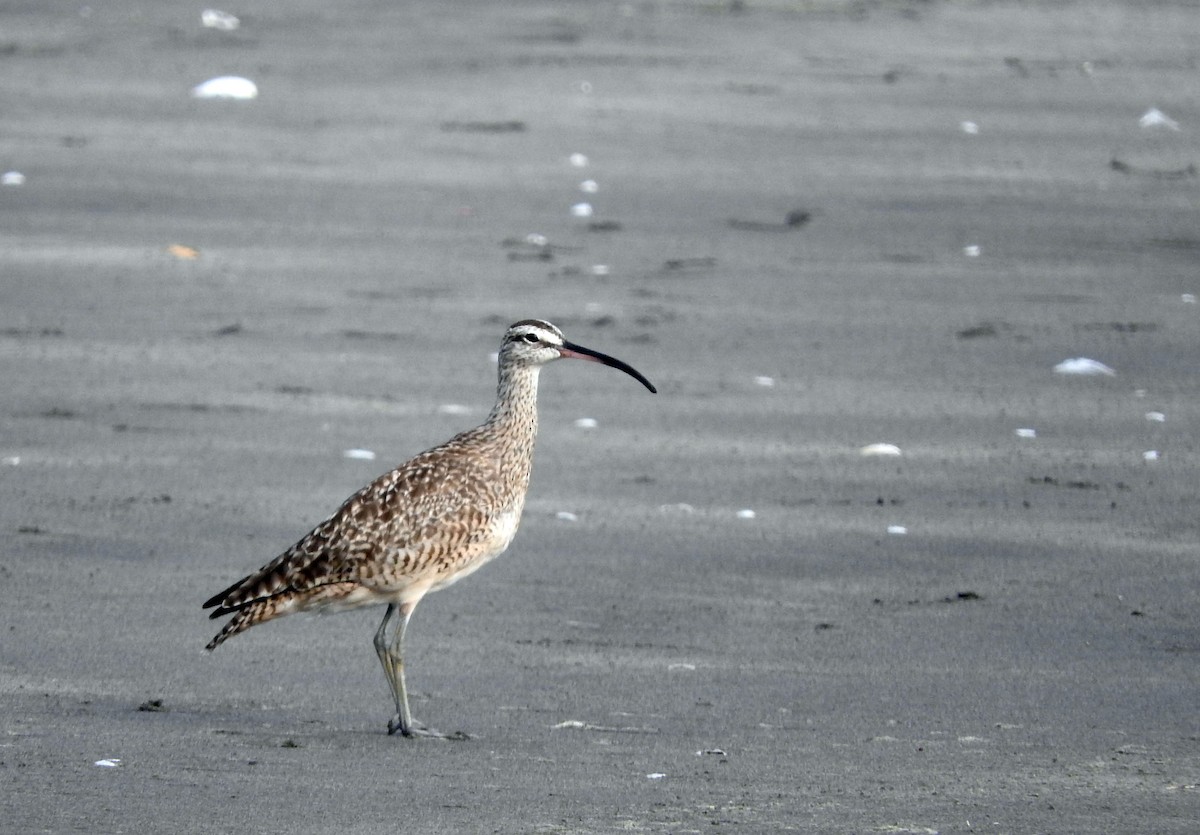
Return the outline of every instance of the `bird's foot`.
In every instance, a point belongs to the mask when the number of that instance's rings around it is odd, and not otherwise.
[[[466,740],[472,738],[467,733],[460,731],[444,733],[428,727],[414,720],[407,728],[398,715],[388,722],[388,735],[400,735],[411,738],[416,737],[449,740]]]

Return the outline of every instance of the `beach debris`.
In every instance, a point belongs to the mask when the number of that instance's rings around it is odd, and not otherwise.
[[[585,417],[574,420],[574,426],[583,429],[592,429],[597,428],[598,424],[596,419],[588,417]]]
[[[438,414],[449,415],[466,415],[471,413],[471,408],[466,405],[454,403],[445,403],[438,406],[436,410]]]
[[[727,752],[722,749],[716,748],[711,749],[705,749],[696,751],[694,755],[698,757],[709,756],[713,756],[728,757]]]
[[[218,76],[210,79],[194,87],[191,92],[193,97],[203,99],[248,100],[255,99],[259,93],[256,84],[249,79],[237,76]]]
[[[580,191],[586,193],[597,193],[599,189],[597,182],[592,179],[588,179],[580,182],[579,187]]]
[[[589,203],[585,202],[581,202],[571,206],[571,212],[572,216],[580,218],[588,218],[593,216],[594,212],[594,207]]]
[[[1190,163],[1183,167],[1166,169],[1136,166],[1114,157],[1110,160],[1110,169],[1126,175],[1144,175],[1163,180],[1176,180],[1194,178],[1200,174],[1195,163]]]
[[[240,20],[236,16],[220,10],[210,8],[204,10],[201,14],[201,22],[205,27],[223,31],[232,31],[237,29],[240,25]]]
[[[1197,300],[1196,295],[1191,293],[1183,293],[1181,296],[1181,302],[1187,304],[1195,304]]]
[[[608,276],[610,272],[609,266],[604,264],[594,264],[590,269],[591,275],[601,277]]]
[[[0,459],[0,463],[6,466],[19,466],[21,461],[20,456],[9,456],[2,459]]]
[[[140,712],[165,712],[167,709],[162,699],[151,699],[141,703],[137,709]]]
[[[737,511],[736,518],[748,520],[756,518],[756,513],[753,509],[745,508]]]
[[[552,726],[553,729],[560,729],[581,730],[614,733],[647,734],[656,734],[660,731],[656,728],[644,727],[623,727],[598,725],[577,720],[565,720]]]
[[[660,513],[679,513],[687,515],[693,514],[697,511],[691,504],[679,502],[681,503],[673,503],[663,504],[658,507]]]
[[[0,185],[9,186],[23,186],[26,182],[26,177],[22,172],[11,170],[0,175]]]
[[[875,456],[899,456],[903,453],[898,446],[888,443],[873,443],[863,447],[859,450],[860,455],[868,457]]]
[[[581,168],[585,167],[589,164],[589,160],[587,156],[581,153],[572,153],[569,157],[569,163],[574,167]]]
[[[980,131],[979,124],[973,121],[966,120],[959,123],[961,131],[969,135],[977,135]]]
[[[1163,412],[1157,411],[1148,411],[1144,416],[1147,421],[1154,422],[1166,422],[1166,416]]]
[[[716,258],[711,256],[700,256],[698,257],[689,257],[669,259],[663,262],[663,270],[666,272],[674,272],[701,269],[708,269],[716,266],[717,262]]]
[[[963,248],[963,252],[966,257],[976,258],[980,256],[981,252],[980,246],[976,245],[968,245]]]
[[[118,767],[122,762],[120,758],[106,758],[95,761],[94,765],[98,767],[111,768]]]
[[[647,779],[652,780],[659,780],[663,779],[667,776],[665,773],[655,772],[653,773],[648,773],[646,776]]]
[[[578,515],[569,511],[558,511],[555,517],[558,521],[569,522],[574,522],[578,521]]]
[[[1156,107],[1152,107],[1145,112],[1139,119],[1139,126],[1143,128],[1165,128],[1177,131],[1181,130],[1180,124]]]
[[[508,253],[509,261],[524,261],[537,260],[548,261],[554,259],[554,250],[547,236],[539,233],[530,233],[521,238],[508,238],[501,242],[501,246],[513,250]]]
[[[360,448],[352,448],[344,450],[343,457],[356,460],[375,460],[377,454],[372,450]]]
[[[1017,437],[1025,439],[1035,439],[1037,436],[1036,430],[1032,428],[1018,428],[1014,431]]]
[[[674,662],[669,664],[668,665],[668,671],[695,671],[697,668],[695,664],[684,662]]]
[[[727,222],[730,228],[745,231],[768,232],[784,232],[797,229],[807,224],[813,218],[813,212],[802,209],[793,209],[786,213],[782,223],[736,218],[730,218]]]
[[[1159,459],[1160,455],[1159,451],[1155,450],[1147,450],[1142,454],[1143,460],[1148,461],[1155,461]]]
[[[1068,358],[1054,366],[1054,371],[1059,374],[1076,375],[1098,375],[1115,376],[1116,372],[1110,367],[1096,360],[1084,357]]]
[[[171,244],[166,247],[167,253],[180,260],[195,260],[199,258],[200,254],[199,250],[193,247],[182,244]]]
[[[788,212],[785,216],[784,225],[789,228],[798,228],[808,223],[812,218],[812,213],[808,211],[799,209],[795,209]]]
[[[1008,333],[1012,331],[1012,325],[1006,322],[983,321],[976,325],[965,328],[956,332],[956,337],[960,339],[969,339],[997,337],[1002,333]]]
[[[889,525],[886,532],[890,535],[902,536],[908,533],[907,527],[900,525]]]
[[[761,387],[774,387],[775,381],[773,377],[762,375],[754,377],[754,383]]]

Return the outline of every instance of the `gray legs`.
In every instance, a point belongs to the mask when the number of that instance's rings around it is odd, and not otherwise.
[[[400,607],[400,619],[389,645],[386,634],[388,625],[398,608],[395,604],[389,604],[383,619],[374,637],[374,645],[392,692],[397,713],[388,723],[388,734],[394,734],[398,731],[405,736],[413,735],[413,722],[408,704],[403,661],[403,637],[413,606]]]
[[[466,738],[465,735],[453,735],[449,737],[434,730],[426,728],[412,718],[408,702],[403,659],[403,641],[407,625],[416,603],[400,605],[390,604],[374,637],[374,646],[386,676],[394,698],[396,714],[388,723],[388,734],[398,733],[406,737],[421,736],[444,738]],[[389,642],[386,634],[389,623],[398,612],[399,619]]]

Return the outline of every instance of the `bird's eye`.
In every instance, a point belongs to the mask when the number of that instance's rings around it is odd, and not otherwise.
[[[527,343],[535,344],[539,342],[539,338],[536,334],[532,333],[526,333],[523,338]]]

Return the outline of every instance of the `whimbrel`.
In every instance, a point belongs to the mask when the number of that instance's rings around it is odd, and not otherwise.
[[[373,641],[394,698],[396,713],[387,726],[389,734],[442,736],[414,721],[408,705],[403,656],[404,633],[415,607],[425,595],[467,576],[507,549],[516,534],[529,483],[537,424],[536,397],[540,367],[556,359],[569,358],[599,362],[630,374],[652,392],[657,390],[642,374],[618,359],[567,341],[557,327],[542,320],[523,320],[507,328],[498,356],[499,379],[496,403],[485,422],[423,453],[383,475],[351,496],[330,516],[274,560],[203,603],[204,608],[216,607],[209,617],[233,616],[205,648],[211,651],[231,637],[259,623],[300,611],[342,611],[369,605],[386,604],[386,611]]]

